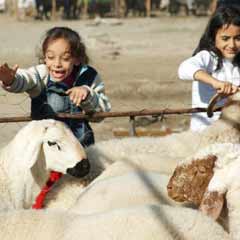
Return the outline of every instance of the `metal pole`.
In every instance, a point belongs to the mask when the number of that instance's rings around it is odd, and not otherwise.
[[[65,118],[74,119],[79,119],[96,120],[100,118],[109,118],[124,117],[147,116],[154,116],[154,117],[166,115],[170,115],[187,114],[194,113],[205,112],[208,110],[205,108],[186,108],[184,109],[171,109],[153,110],[149,110],[145,109],[138,111],[115,112],[104,112],[88,114],[76,113],[78,114],[62,113],[58,113],[54,115],[50,116],[46,116],[46,118],[67,119]],[[29,116],[19,116],[17,117],[0,117],[0,123],[13,122],[24,122],[34,120]],[[220,107],[213,111],[217,111],[221,111],[221,107]]]

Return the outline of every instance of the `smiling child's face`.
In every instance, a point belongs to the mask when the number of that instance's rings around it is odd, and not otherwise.
[[[53,79],[57,82],[60,82],[67,78],[71,73],[73,69],[74,65],[79,65],[79,61],[74,58],[71,53],[70,43],[63,38],[61,38],[49,42],[44,56],[44,59],[50,75],[52,79]]]
[[[240,27],[230,24],[229,26],[225,25],[217,31],[215,39],[215,45],[218,50],[222,53],[223,57],[228,59],[232,60],[240,50]]]

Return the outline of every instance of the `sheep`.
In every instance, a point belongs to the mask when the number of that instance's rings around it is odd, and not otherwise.
[[[210,216],[214,219],[218,219],[224,205],[224,198],[226,198],[226,202],[228,213],[225,219],[220,219],[227,229],[229,220],[229,231],[232,239],[239,239],[240,233],[239,229],[240,217],[240,206],[238,202],[240,195],[239,173],[240,169],[240,144],[224,143],[222,144],[214,144],[201,150],[194,156],[185,160],[178,165],[171,178],[168,184],[168,193],[174,200],[182,202],[191,202],[196,204],[206,214]],[[206,166],[211,159],[215,163],[211,165],[213,172],[206,171],[206,167],[202,165],[204,161]],[[201,163],[196,166],[200,161]]]
[[[208,239],[215,240],[230,240],[228,233],[222,229],[222,227],[210,218],[195,210],[161,205],[142,205],[137,207],[123,208],[97,214],[85,215],[81,215],[64,211],[51,211],[41,210],[37,211],[29,210],[23,210],[4,212],[0,212],[0,239],[9,240],[43,240],[76,240],[80,238],[87,240],[95,240],[99,239],[104,240],[116,239],[143,240],[149,239],[156,240],[164,239],[165,240],[176,240],[178,239],[185,240],[189,239],[194,240],[204,240]]]
[[[140,205],[145,204],[158,204],[177,205],[177,203],[169,198],[167,194],[167,184],[169,180],[168,176],[154,172],[148,171],[131,171],[123,175],[98,179],[98,178],[94,181],[87,187],[84,190],[78,197],[76,202],[72,208],[69,210],[80,214],[93,214],[105,211],[114,209]]]
[[[227,177],[230,172],[229,168],[232,167],[237,169],[238,165],[238,161],[240,161],[240,144],[226,143],[216,143],[218,144],[213,144],[203,149],[202,149],[193,156],[186,159],[179,163],[169,181],[168,192],[169,195],[179,201],[184,201],[187,199],[192,198],[192,201],[198,205],[200,204],[203,194],[214,176],[214,179],[220,178],[220,177],[225,179],[223,180],[216,182],[225,188],[221,190],[222,193],[226,192],[227,184],[234,184],[235,179],[230,179],[224,186],[223,182],[225,182]],[[201,196],[194,198],[188,193],[185,191],[196,191],[196,188]],[[177,190],[183,188],[182,192]],[[175,195],[178,191],[179,196]],[[231,177],[235,177],[233,174]],[[190,186],[194,188],[190,189]],[[182,195],[182,199],[180,195]]]
[[[132,164],[132,163],[149,170],[154,170],[166,174],[171,174],[175,168],[178,162],[187,157],[192,156],[199,150],[211,144],[218,143],[224,143],[228,142],[233,143],[240,143],[240,109],[239,105],[240,99],[240,92],[238,92],[233,95],[228,97],[228,101],[223,108],[220,118],[214,122],[204,130],[201,132],[194,132],[190,130],[184,132],[172,134],[164,137],[143,137],[137,138],[131,137],[123,139],[113,139],[100,142],[87,148],[86,151],[87,155],[92,167],[92,172],[99,174],[110,165],[114,162],[119,161],[124,161]]]
[[[86,154],[83,148],[71,131],[64,123],[53,120],[42,120],[40,121],[32,121],[19,131],[12,141],[3,148],[0,152],[0,194],[1,210],[29,208],[33,202],[36,196],[40,191],[42,187],[46,182],[49,176],[51,170],[66,174],[67,173],[80,177],[86,175],[89,170],[89,164],[86,158]]]
[[[154,168],[154,164],[151,168],[151,170],[149,170],[143,166],[139,166],[135,164],[127,162],[123,162],[119,161],[114,163],[111,165],[99,175],[88,175],[79,181],[72,177],[67,175],[62,177],[52,188],[46,197],[44,202],[45,208],[50,209],[62,209],[66,210],[70,208],[74,205],[80,195],[84,193],[86,189],[90,188],[94,184],[97,182],[108,178],[120,176],[130,173],[132,173],[134,182],[138,181],[137,180],[137,176],[143,175],[145,171],[149,171],[155,173]],[[99,186],[106,187],[109,185],[103,184]],[[162,186],[162,189],[166,188],[166,184]],[[156,158],[157,160],[157,155]],[[174,170],[174,165],[173,168]],[[161,184],[163,183],[158,183]]]
[[[226,194],[226,200],[228,212],[229,230],[231,238],[235,240],[239,239],[240,232],[239,228],[240,220],[240,206],[239,202],[240,192],[240,185],[239,181],[240,181],[239,175],[240,167],[240,156],[239,158],[240,150],[238,145],[238,153],[236,150],[235,153],[233,148],[231,158],[227,159],[221,158],[217,159],[214,170],[214,175],[210,181],[205,193],[203,194],[210,196],[206,198],[205,202],[203,202],[207,205],[200,208],[209,215],[212,213],[208,214],[208,209],[217,208],[214,206],[214,202],[211,202],[211,193],[218,193],[219,196]],[[220,212],[222,206],[217,206],[218,212]]]
[[[106,178],[120,176],[128,173],[133,172],[141,174],[146,170],[150,169],[143,166],[139,166],[135,164],[128,162],[123,162],[119,161],[114,163],[104,170],[97,172],[97,170],[94,175],[94,170],[90,169],[91,174],[89,174],[80,181],[75,178],[68,175],[63,176],[57,183],[55,183],[51,190],[46,197],[44,202],[45,208],[50,209],[62,209],[66,210],[72,207],[75,203],[77,199],[82,193],[86,188],[98,181],[102,180]],[[149,171],[154,171],[155,166],[153,164]],[[175,167],[173,164],[173,169]],[[157,156],[154,157],[157,159]],[[145,158],[142,159],[145,160]]]
[[[173,134],[174,138],[172,137],[154,138],[156,137],[143,137],[137,138],[133,137],[122,139],[113,139],[105,141],[100,142],[87,148],[86,151],[89,160],[92,167],[92,172],[94,171],[95,174],[100,174],[106,169],[113,163],[117,161],[123,161],[130,165],[136,165],[136,167],[143,168],[147,170],[155,170],[165,174],[170,174],[174,169],[178,160],[182,159],[182,154],[177,152],[177,146],[179,146],[179,149],[185,149],[187,152],[188,145],[183,144],[180,140],[180,135]],[[165,163],[167,158],[167,164]]]

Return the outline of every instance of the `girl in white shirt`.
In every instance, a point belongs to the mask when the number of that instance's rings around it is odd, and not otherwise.
[[[216,92],[221,93],[227,96],[238,91],[240,83],[240,8],[230,6],[228,7],[219,8],[210,19],[205,31],[200,40],[199,44],[192,57],[189,58],[180,64],[178,71],[179,78],[183,80],[193,80],[192,91],[192,107],[207,107],[210,99]],[[206,113],[198,113],[192,115],[190,128],[194,131],[201,131],[213,121],[217,119],[220,114],[215,113],[213,118],[208,118]]]

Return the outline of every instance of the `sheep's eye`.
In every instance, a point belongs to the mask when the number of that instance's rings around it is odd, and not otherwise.
[[[61,147],[56,143],[58,142],[53,142],[49,141],[47,142],[49,146],[55,146],[56,145],[59,151],[60,149],[61,151]]]
[[[49,146],[53,146],[57,144],[58,143],[54,142],[49,141],[47,142]]]

